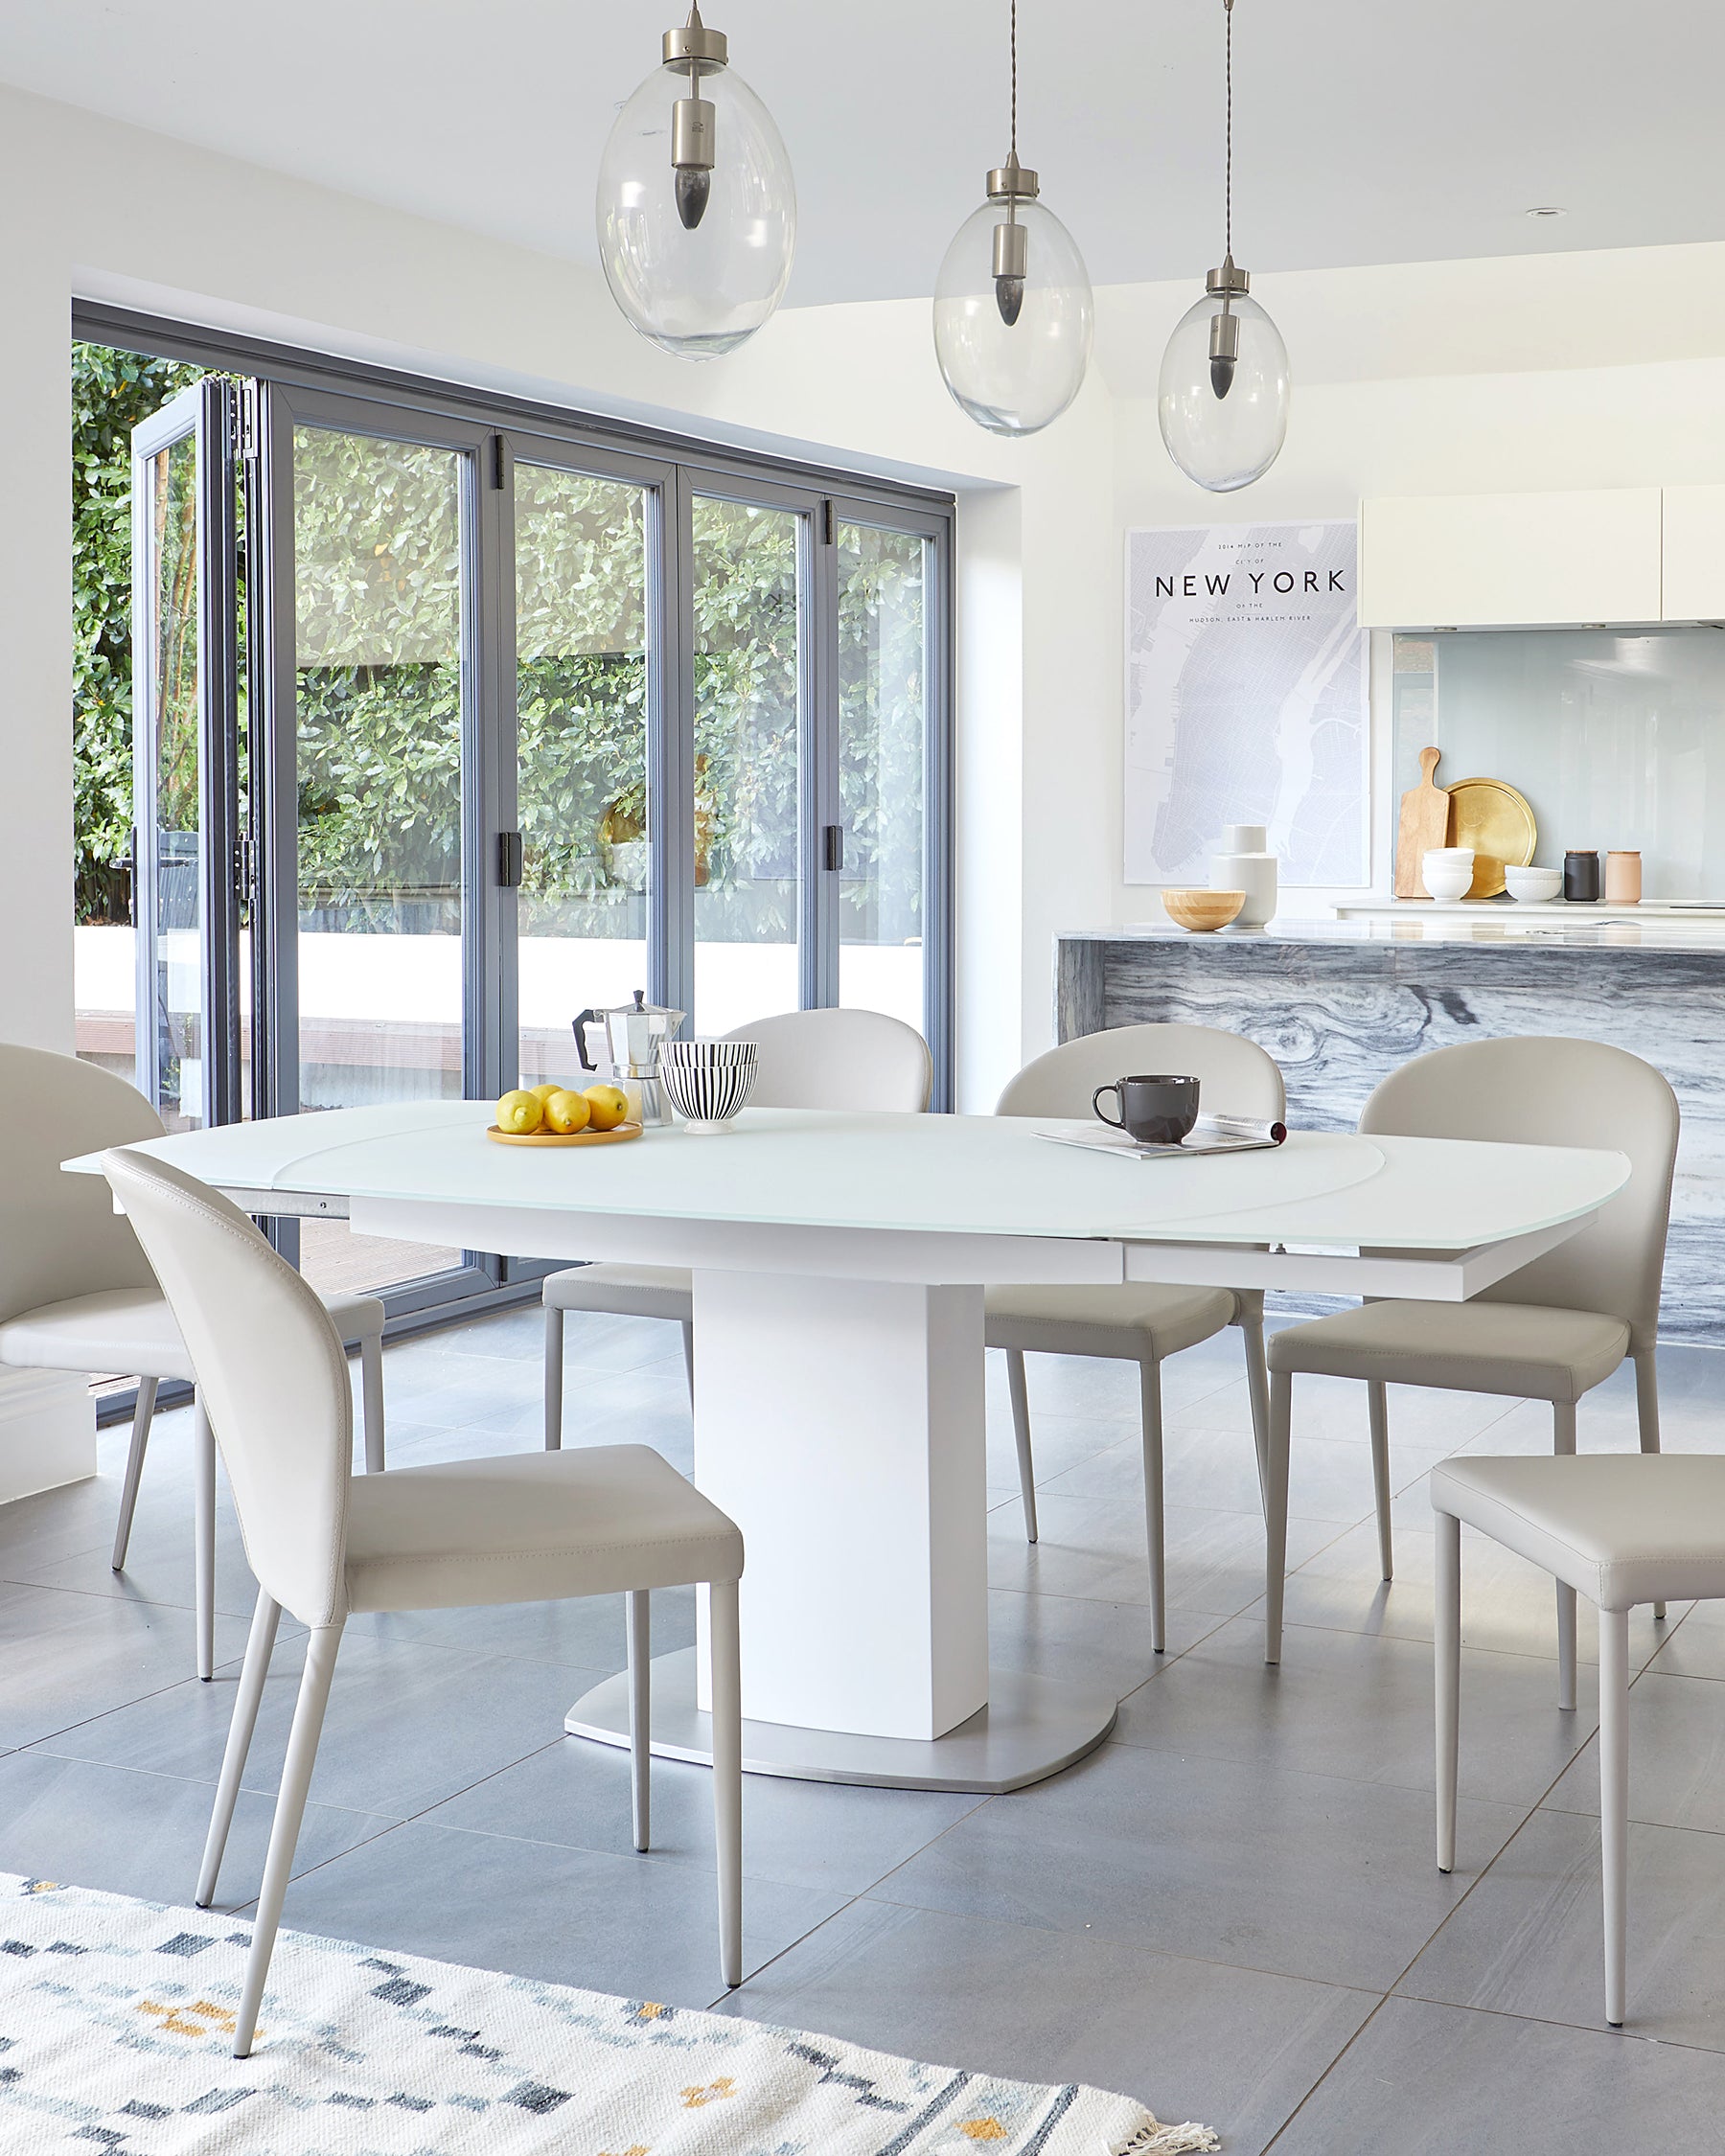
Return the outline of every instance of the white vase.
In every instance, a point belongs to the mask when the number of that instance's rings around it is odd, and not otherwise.
[[[1277,900],[1277,858],[1267,850],[1267,830],[1264,826],[1237,825],[1225,827],[1221,851],[1209,859],[1209,888],[1243,891],[1246,902],[1231,926],[1234,929],[1261,928],[1275,915]]]

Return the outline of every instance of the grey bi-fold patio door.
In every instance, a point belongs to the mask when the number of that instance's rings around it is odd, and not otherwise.
[[[715,460],[638,452],[549,424],[292,380],[211,378],[184,392],[134,438],[138,726],[138,965],[151,985],[138,1080],[172,1118],[206,1120],[472,1096],[576,1072],[572,1018],[640,989],[711,1033],[795,1005],[869,1003],[946,1040],[945,517],[889,495],[844,495]],[[335,1223],[282,1224],[276,1235],[320,1287],[380,1287],[401,1311],[487,1295],[512,1276],[499,1255],[358,1243]]]

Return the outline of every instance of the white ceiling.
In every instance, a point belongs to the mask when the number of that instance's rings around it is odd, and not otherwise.
[[[1725,80],[1725,10],[1703,0],[1237,0],[1235,254],[1259,271],[1725,239],[1725,157],[1719,145],[1718,84]],[[0,80],[370,198],[579,261],[594,262],[591,193],[599,149],[615,107],[656,61],[659,33],[682,11],[660,0],[0,0]],[[797,174],[801,222],[794,302],[927,293],[950,232],[979,197],[982,172],[1005,153],[1005,0],[708,0],[707,15],[781,124]],[[1072,227],[1097,284],[1197,276],[1220,256],[1222,0],[1020,0],[1021,154],[1042,171],[1046,201]],[[1562,220],[1530,221],[1534,204],[1563,205]]]

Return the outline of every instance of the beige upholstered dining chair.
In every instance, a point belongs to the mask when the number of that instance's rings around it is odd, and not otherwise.
[[[1631,1180],[1586,1228],[1466,1303],[1376,1301],[1279,1331],[1272,1337],[1266,1660],[1279,1660],[1293,1378],[1300,1372],[1358,1379],[1367,1384],[1381,1577],[1392,1577],[1387,1387],[1392,1383],[1550,1401],[1556,1454],[1576,1453],[1577,1402],[1631,1357],[1635,1367],[1641,1450],[1659,1452],[1656,1360],[1658,1313],[1679,1122],[1672,1088],[1654,1067],[1625,1050],[1585,1040],[1522,1037],[1463,1044],[1413,1060],[1379,1083],[1360,1117],[1360,1133],[1617,1150],[1632,1161]],[[1574,1703],[1576,1592],[1560,1580],[1557,1590],[1558,1644],[1565,1705]]]
[[[1153,1649],[1162,1653],[1165,1643],[1161,1363],[1168,1356],[1209,1339],[1230,1324],[1240,1327],[1261,1482],[1267,1431],[1262,1293],[1130,1282],[1104,1286],[994,1286],[985,1291],[986,1344],[1005,1350],[1025,1530],[1032,1543],[1038,1532],[1024,1356],[1029,1352],[1126,1360],[1138,1365]],[[1275,1060],[1250,1041],[1218,1029],[1179,1023],[1146,1023],[1080,1037],[1039,1056],[1008,1084],[997,1107],[1000,1114],[1046,1117],[1090,1116],[1095,1089],[1129,1073],[1179,1073],[1198,1076],[1202,1110],[1278,1121],[1285,1112],[1283,1081]]]
[[[0,1365],[136,1377],[139,1385],[111,1565],[124,1569],[158,1388],[163,1382],[192,1382],[193,1368],[183,1340],[135,1235],[99,1179],[61,1172],[65,1158],[164,1135],[164,1126],[154,1110],[126,1080],[79,1058],[15,1045],[0,1045],[0,1143],[5,1149],[0,1194]],[[197,1675],[208,1682],[214,1663],[216,1448],[199,1402],[195,1432],[195,1589]],[[382,1366],[383,1303],[371,1296],[332,1296],[326,1304],[342,1336],[361,1346],[366,1466],[380,1471],[384,1463]]]
[[[924,1112],[933,1080],[932,1058],[922,1035],[900,1020],[863,1009],[823,1008],[784,1013],[739,1027],[725,1038],[756,1041],[762,1051],[750,1106],[854,1111]],[[549,1450],[561,1446],[564,1412],[564,1314],[572,1310],[673,1320],[681,1324],[686,1366],[693,1386],[693,1294],[687,1269],[607,1262],[572,1268],[549,1275],[543,1282],[545,1444]]]
[[[295,1850],[342,1632],[349,1614],[498,1605],[627,1594],[634,1842],[649,1846],[648,1598],[654,1589],[694,1583],[710,1587],[714,1771],[723,1983],[741,1983],[741,1732],[737,1584],[743,1569],[743,1541],[735,1525],[649,1446],[620,1445],[459,1460],[363,1477],[350,1475],[352,1404],[340,1339],[319,1298],[228,1200],[167,1164],[124,1148],[104,1154],[102,1163],[179,1321],[228,1473],[249,1561],[260,1585],[196,1899],[211,1904],[283,1610],[310,1630],[272,1826],[233,2044],[237,2057],[249,2053]]]
[[[1628,1809],[1629,1614],[1636,1605],[1677,1598],[1725,1598],[1725,1459],[1709,1456],[1617,1456],[1452,1458],[1432,1471],[1430,1491],[1437,1525],[1435,1639],[1437,1730],[1437,1846],[1438,1869],[1449,1873],[1455,1867],[1460,1653],[1462,1523],[1554,1575],[1562,1592],[1585,1594],[1599,1613],[1599,1778],[1606,2021],[1619,2028],[1625,2018]],[[1574,1630],[1560,1677],[1560,1707],[1575,1707]]]

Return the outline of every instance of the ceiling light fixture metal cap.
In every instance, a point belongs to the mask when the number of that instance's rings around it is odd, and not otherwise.
[[[1207,273],[1206,289],[1208,294],[1218,297],[1250,293],[1250,273],[1236,265],[1230,255],[1220,267],[1211,269]]]
[[[704,68],[721,69],[728,62],[728,43],[725,34],[708,27],[700,19],[699,7],[692,9],[690,21],[683,27],[667,31],[662,37],[662,57],[666,65],[697,63]]]
[[[1015,154],[1010,154],[1006,164],[987,172],[986,195],[990,201],[1004,201],[1035,198],[1039,193],[1039,175],[1034,170],[1022,167]]]

